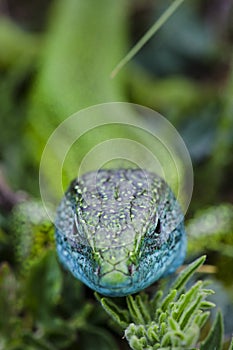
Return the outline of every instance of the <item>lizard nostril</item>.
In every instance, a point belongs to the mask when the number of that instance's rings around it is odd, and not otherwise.
[[[101,269],[99,265],[98,265],[95,271],[95,275],[99,276],[100,274]]]
[[[133,267],[132,263],[131,265],[128,265],[128,271],[130,275],[132,275],[134,270]]]

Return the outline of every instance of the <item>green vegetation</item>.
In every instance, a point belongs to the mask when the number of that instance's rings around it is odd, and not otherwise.
[[[169,1],[144,2],[140,1],[79,0],[35,1],[31,4],[14,0],[1,5],[0,30],[0,210],[0,350],[84,350],[164,349],[233,350],[233,312],[233,186],[233,107],[232,22],[233,10],[231,1],[186,1],[169,20],[130,62],[111,80],[110,74],[114,67],[168,6]],[[167,277],[141,293],[125,298],[111,299],[96,295],[65,271],[57,261],[52,226],[44,212],[39,196],[38,170],[42,152],[49,136],[57,126],[71,114],[85,107],[109,101],[126,101],[147,106],[163,114],[177,129],[185,140],[193,161],[195,184],[192,201],[186,217],[188,240],[187,267],[175,277]],[[116,137],[131,137],[132,130],[126,131],[116,127],[107,127],[80,139],[76,156],[67,166],[63,175],[65,187],[75,175],[72,164],[80,165],[84,156],[96,143]],[[56,188],[57,170],[56,157],[51,154],[51,167],[44,174],[52,190]],[[203,258],[195,259],[206,253],[206,266]],[[207,279],[211,281],[210,290],[207,286]]]

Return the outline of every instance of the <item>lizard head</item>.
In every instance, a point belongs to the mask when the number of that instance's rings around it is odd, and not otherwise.
[[[185,237],[183,223],[183,216],[179,206],[169,186],[157,175],[138,169],[122,169],[118,170],[102,170],[98,172],[91,172],[72,182],[58,209],[56,221],[56,237],[58,254],[61,261],[75,276],[93,289],[103,294],[111,296],[121,296],[133,293],[143,289],[162,276],[175,270],[183,262],[185,251]]]

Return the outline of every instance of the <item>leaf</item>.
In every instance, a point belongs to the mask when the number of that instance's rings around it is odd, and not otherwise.
[[[18,204],[14,208],[12,212],[11,221],[13,236],[13,244],[17,263],[17,267],[21,275],[26,275],[30,269],[30,268],[43,254],[47,250],[54,249],[54,227],[49,218],[41,202],[35,199],[31,199]],[[48,205],[48,210],[50,211],[50,215],[54,215],[52,210]]]
[[[132,321],[136,324],[144,324],[146,323],[142,313],[135,299],[130,295],[126,297],[126,300],[129,311]]]
[[[196,299],[196,300],[191,303],[190,304],[188,308],[184,311],[180,320],[180,323],[181,329],[188,328],[189,322],[193,315],[196,313],[200,306],[202,298],[202,295],[199,295]]]
[[[173,285],[162,300],[163,291],[158,291],[155,298],[149,299],[142,293],[135,296],[130,295],[126,297],[128,311],[119,309],[117,305],[110,299],[97,296],[103,305],[103,301],[107,302],[107,312],[120,324],[122,315],[127,316],[127,322],[121,323],[123,327],[126,325],[125,336],[132,349],[153,349],[153,350],[165,348],[172,349],[190,349],[194,348],[199,338],[201,329],[209,316],[209,312],[203,311],[203,309],[214,307],[213,303],[206,301],[207,296],[214,293],[211,289],[206,289],[206,282],[198,281],[190,287],[187,291],[183,288],[189,279],[197,269],[205,261],[205,255],[189,265],[177,278]],[[173,289],[174,285],[178,289]],[[129,324],[129,320],[134,322]],[[183,293],[179,293],[182,289]]]
[[[38,38],[34,35],[29,34],[29,32],[24,30],[19,26],[12,20],[7,16],[2,16],[0,23],[0,45],[2,49],[0,57],[0,63],[1,67],[5,67],[10,66],[19,65],[23,62],[27,64],[33,62],[38,51],[39,46],[38,43]]]
[[[95,293],[96,298],[100,301],[101,304],[104,309],[117,323],[121,327],[125,329],[126,328],[127,328],[130,322],[130,316],[128,311],[120,308],[116,303],[112,301],[112,299],[104,297],[101,297],[97,294],[99,293]]]
[[[210,315],[210,312],[208,311],[204,312],[201,313],[196,315],[198,316],[196,316],[194,322],[197,324],[200,329],[203,327]]]
[[[147,329],[146,328],[144,325],[136,325],[132,323],[131,323],[125,331],[125,336],[129,343],[130,347],[134,350],[140,350],[147,349],[151,349],[146,338]]]
[[[110,333],[103,329],[98,327],[88,326],[88,332],[87,330],[80,332],[79,337],[79,347],[80,349],[89,350],[97,349],[106,350],[118,350],[115,340],[111,335]]]
[[[69,317],[73,314],[78,310],[80,310],[85,302],[84,287],[84,286],[79,280],[75,279],[71,273],[64,271],[63,275],[62,273],[63,279],[61,295],[61,303],[60,307],[65,317]]]
[[[62,277],[60,269],[57,260],[55,251],[47,251],[43,256],[34,263],[29,272],[28,277],[25,284],[25,298],[24,300],[26,308],[30,310],[35,318],[42,319],[47,319],[52,308],[58,303],[61,293],[62,281]]]
[[[16,327],[20,325],[17,319],[17,314],[19,311],[19,306],[18,289],[17,282],[13,273],[7,263],[2,263],[0,266],[0,311],[1,309],[0,316],[0,334],[5,333],[7,337],[12,337],[14,332],[14,337],[18,327]],[[20,328],[19,331],[20,333]],[[1,336],[0,339],[1,341]]]
[[[149,297],[148,295],[144,293],[140,293],[139,295],[136,295],[135,300],[142,315],[143,319],[144,319],[146,324],[150,323],[152,321],[151,316],[151,312],[149,302]]]
[[[169,294],[168,293],[167,297],[165,297],[161,305],[161,309],[164,311],[166,311],[168,307],[169,304],[173,301],[177,294],[177,290],[176,289],[172,289],[174,290],[171,290]]]
[[[207,250],[211,250],[218,251],[222,255],[233,257],[233,245],[232,247],[233,239],[233,208],[232,204],[227,203],[215,206],[209,207],[206,209],[199,210],[196,214],[193,219],[189,220],[186,228],[189,239],[188,240],[188,252],[195,255],[195,252]]]
[[[203,309],[207,309],[212,308],[216,306],[214,303],[208,301],[204,301],[202,302],[201,303],[200,308]]]
[[[46,324],[46,326],[44,330],[44,334],[43,338],[44,338],[51,344],[57,349],[55,350],[67,348],[75,341],[76,337],[76,333],[72,327],[71,322],[66,320],[58,319],[60,318],[55,318]]]
[[[185,309],[189,306],[192,300],[196,298],[200,289],[202,285],[202,281],[198,281],[189,291],[182,295],[181,295],[179,304],[178,308],[176,312],[176,319],[179,321],[180,318]]]
[[[155,313],[156,311],[156,309],[161,301],[161,300],[163,296],[163,292],[162,290],[158,290],[155,294],[151,301],[149,303],[152,310],[152,313]]]
[[[132,336],[129,341],[129,343],[130,347],[134,350],[143,350],[143,347],[141,343],[140,345],[140,341],[136,336]]]
[[[232,339],[228,350],[233,350],[233,336]]]
[[[170,329],[176,332],[179,332],[180,331],[180,327],[178,322],[175,321],[177,320],[175,320],[170,316],[168,319],[168,325]]]
[[[205,340],[201,343],[200,350],[220,350],[222,349],[223,329],[223,325],[222,314],[219,310],[217,314],[217,315],[210,331],[208,335]]]
[[[206,258],[206,257],[204,254],[203,256],[196,260],[192,263],[187,266],[184,271],[182,271],[172,286],[171,289],[177,289],[179,292],[187,282],[196,271],[204,262]]]
[[[29,345],[29,349],[42,350],[57,350],[55,346],[47,341],[47,340],[40,338],[39,339],[33,336],[33,334],[27,333],[29,334],[24,334],[23,339],[25,345]]]
[[[90,317],[90,314],[93,312],[94,306],[93,304],[86,301],[83,305],[76,313],[72,318],[70,321],[70,326],[73,330],[74,332],[78,329],[82,329],[86,327],[87,324],[89,328],[89,324],[87,322],[88,317]],[[96,309],[95,311],[97,311]]]

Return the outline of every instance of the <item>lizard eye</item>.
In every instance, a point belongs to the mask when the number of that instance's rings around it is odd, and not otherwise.
[[[149,254],[149,255],[154,253],[155,250],[160,248],[161,244],[162,236],[161,238],[162,229],[161,220],[158,218],[157,220],[156,227],[151,227],[149,231],[146,233],[144,243],[144,253],[145,255]]]
[[[160,219],[158,219],[156,227],[154,231],[156,234],[160,234],[161,232],[161,223]]]

